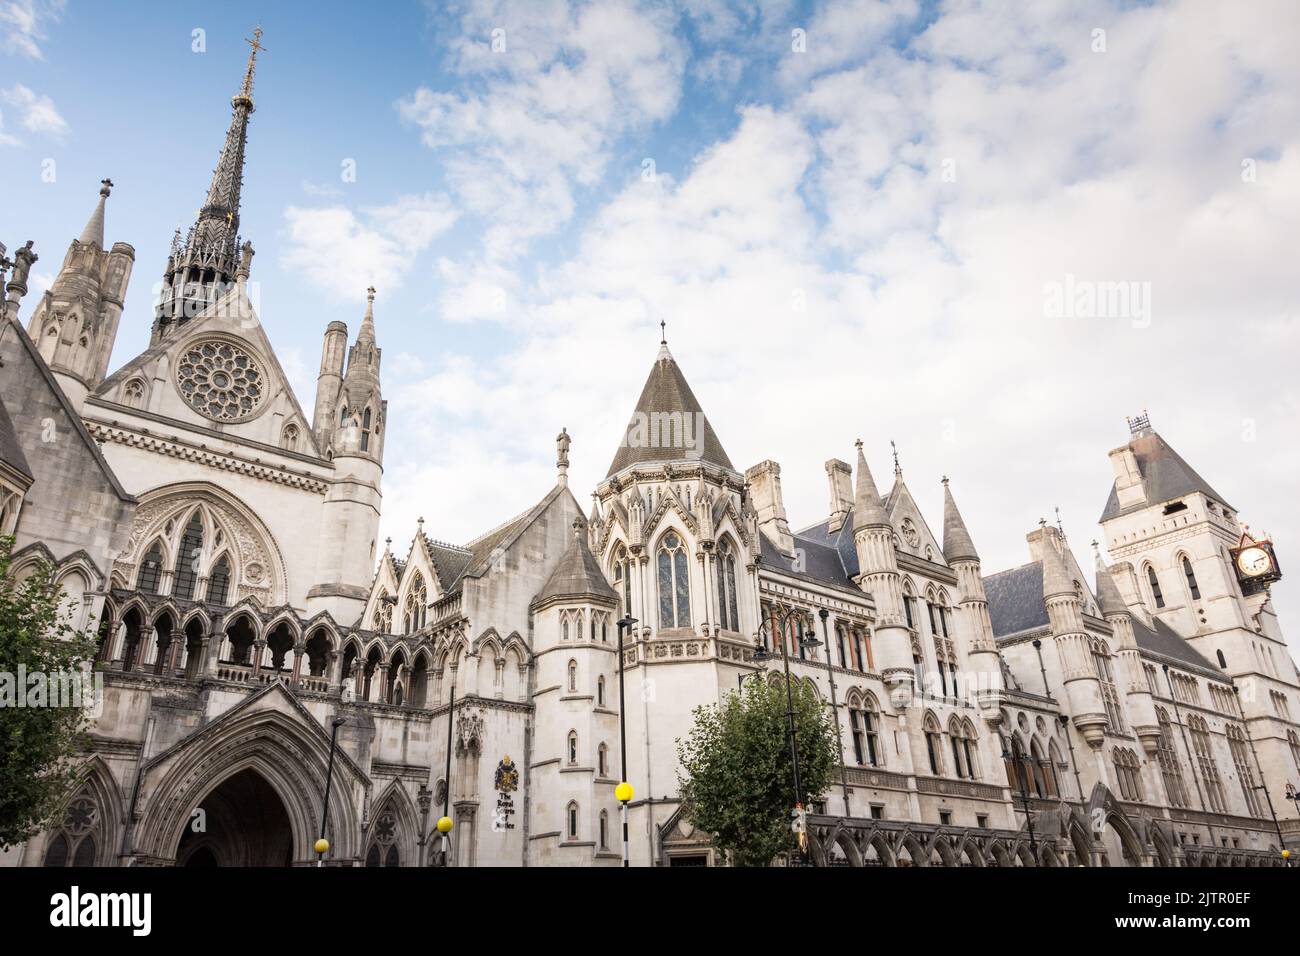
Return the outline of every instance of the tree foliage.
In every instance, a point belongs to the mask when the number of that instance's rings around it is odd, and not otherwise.
[[[44,563],[20,583],[11,576],[13,537],[0,537],[0,812],[0,849],[19,843],[46,828],[63,803],[75,781],[84,746],[84,730],[90,716],[80,706],[51,706],[48,697],[45,706],[17,706],[17,697],[26,697],[29,684],[17,682],[20,670],[27,676],[83,673],[82,666],[93,659],[96,644],[92,638],[71,628],[68,614],[61,611],[62,594],[53,581],[53,568]]]
[[[713,846],[720,851],[730,851],[737,866],[766,866],[777,854],[797,847],[790,823],[794,802],[794,782],[785,681],[769,683],[759,677],[746,681],[743,690],[729,693],[721,704],[698,707],[694,713],[694,725],[687,738],[677,740],[680,767],[678,774],[685,815],[698,828],[713,834]],[[809,685],[792,680],[792,697],[798,747],[800,784],[805,807],[828,790],[838,764],[836,734],[825,709]]]

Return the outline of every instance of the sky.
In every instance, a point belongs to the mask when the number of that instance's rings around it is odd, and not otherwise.
[[[382,530],[404,554],[421,515],[434,538],[463,543],[531,506],[555,483],[555,433],[573,435],[571,484],[581,501],[604,476],[658,348],[661,318],[672,350],[736,467],[778,460],[791,525],[804,528],[828,513],[826,459],[852,459],[859,437],[878,480],[887,488],[894,440],[909,488],[941,534],[941,477],[947,475],[988,573],[1029,560],[1024,535],[1056,514],[1085,564],[1113,475],[1106,453],[1128,440],[1126,417],[1147,410],[1155,427],[1258,531],[1274,538],[1283,568],[1300,566],[1297,511],[1300,176],[1300,6],[1293,2],[989,3],[908,0],[446,3],[105,3],[0,0],[0,241],[37,243],[36,287],[49,282],[94,204],[100,178],[113,178],[106,239],[133,244],[137,260],[111,368],[147,346],[152,297],[174,228],[192,223],[222,142],[255,24],[263,26],[240,227],[258,250],[253,266],[260,316],[304,408],[311,409],[324,326],[340,319],[355,331],[371,283],[389,413]],[[1285,631],[1300,635],[1300,570],[1273,588]]]

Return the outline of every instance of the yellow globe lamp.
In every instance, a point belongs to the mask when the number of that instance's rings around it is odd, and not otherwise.
[[[634,795],[633,787],[625,781],[618,784],[615,790],[615,795],[617,800],[625,804],[631,801]]]
[[[324,838],[320,838],[314,842],[314,849],[316,853],[323,855],[329,850],[329,842]]]
[[[436,825],[439,832],[444,835],[450,832],[453,827],[453,822],[451,818],[447,816],[443,816],[438,820]]]
[[[1282,858],[1285,860],[1289,860],[1291,853],[1290,849],[1284,849],[1281,854]]]

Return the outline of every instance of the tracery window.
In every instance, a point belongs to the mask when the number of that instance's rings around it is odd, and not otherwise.
[[[1210,733],[1204,720],[1198,715],[1194,715],[1189,718],[1187,723],[1202,782],[1210,808],[1215,812],[1226,812],[1226,802],[1223,788],[1216,762],[1213,757]]]
[[[1126,748],[1118,748],[1114,751],[1113,760],[1120,794],[1122,799],[1133,801],[1142,801],[1143,795],[1140,773],[1140,762],[1137,756],[1130,750]]]
[[[156,541],[148,550],[141,564],[137,579],[137,590],[149,594],[157,594],[161,577],[162,559],[161,545]]]
[[[1100,686],[1107,719],[1108,731],[1113,734],[1123,733],[1124,725],[1117,695],[1109,651],[1105,643],[1099,639],[1094,639],[1090,642],[1094,665]]]
[[[942,735],[938,724],[933,714],[927,714],[924,725],[924,732],[930,769],[932,776],[939,776],[942,772]]]
[[[102,814],[89,789],[83,788],[69,801],[59,828],[51,832],[47,841],[43,865],[47,867],[90,867],[96,865],[98,853],[102,840]]]
[[[383,634],[392,634],[393,604],[387,591],[382,591],[377,603],[374,620],[374,629]]]
[[[421,573],[416,570],[412,583],[407,592],[404,604],[403,622],[404,626],[404,633],[409,634],[419,630],[425,626],[427,611],[427,590],[424,579]]]
[[[206,603],[225,607],[228,603],[230,591],[231,569],[229,557],[223,553],[214,566],[208,579],[206,595]]]
[[[1248,812],[1254,816],[1261,816],[1263,811],[1255,781],[1246,739],[1241,729],[1235,726],[1230,725],[1225,729],[1233,762],[1243,793]]]
[[[177,552],[174,570],[173,596],[181,600],[191,600],[194,596],[203,545],[203,528],[199,512],[196,510],[191,516],[183,535]]]
[[[368,406],[363,413],[361,441],[360,446],[362,451],[367,451],[369,447],[371,428],[372,414],[371,410]]]
[[[397,845],[398,823],[396,814],[387,809],[377,817],[373,829],[373,838],[365,860],[366,867],[400,867],[400,856]]]
[[[670,531],[663,538],[658,552],[657,563],[660,609],[660,628],[689,627],[691,622],[688,567],[685,544],[677,533]]]
[[[176,380],[178,389],[189,405],[204,416],[219,422],[245,420],[253,415],[262,402],[263,393],[262,372],[250,354],[238,345],[220,340],[211,340],[193,345],[185,351],[177,365]]]
[[[1173,807],[1184,808],[1188,806],[1188,796],[1181,772],[1181,766],[1173,743],[1172,728],[1166,711],[1158,706],[1156,710],[1160,736],[1157,747],[1157,757],[1169,802]]]
[[[723,629],[736,631],[740,629],[737,604],[736,581],[736,560],[730,541],[724,540],[718,550],[718,559],[716,568],[717,582],[719,623]]]

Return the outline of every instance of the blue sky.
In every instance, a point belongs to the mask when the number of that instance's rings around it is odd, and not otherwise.
[[[1286,0],[1238,5],[1037,2],[1004,6],[895,0],[738,4],[709,0],[428,4],[96,3],[0,0],[0,238],[12,247],[33,238],[47,281],[93,205],[99,179],[113,177],[107,236],[136,246],[136,268],[112,365],[124,363],[147,342],[150,297],[174,229],[192,222],[224,134],[254,24],[264,28],[245,181],[241,231],[255,243],[261,317],[307,409],[311,407],[321,331],[334,318],[355,327],[372,281],[394,440],[387,447],[384,530],[405,546],[421,514],[435,536],[461,542],[531,505],[553,482],[553,437],[563,425],[574,435],[572,482],[581,497],[603,476],[667,320],[669,343],[737,466],[778,459],[792,524],[803,527],[826,514],[825,459],[850,457],[859,436],[881,481],[896,439],[910,487],[937,526],[941,475],[948,474],[989,571],[1026,561],[1024,534],[1059,506],[1076,551],[1086,562],[1112,475],[1106,452],[1126,439],[1124,416],[1148,409],[1157,428],[1253,525],[1277,538],[1283,561],[1300,532],[1292,479],[1300,465],[1295,238],[1300,232],[1300,12]],[[1125,283],[1135,297],[1121,315],[1053,314],[1048,293],[1069,284]],[[1289,630],[1300,630],[1300,589],[1289,578],[1276,591]],[[206,53],[192,51],[194,29],[205,30]]]

